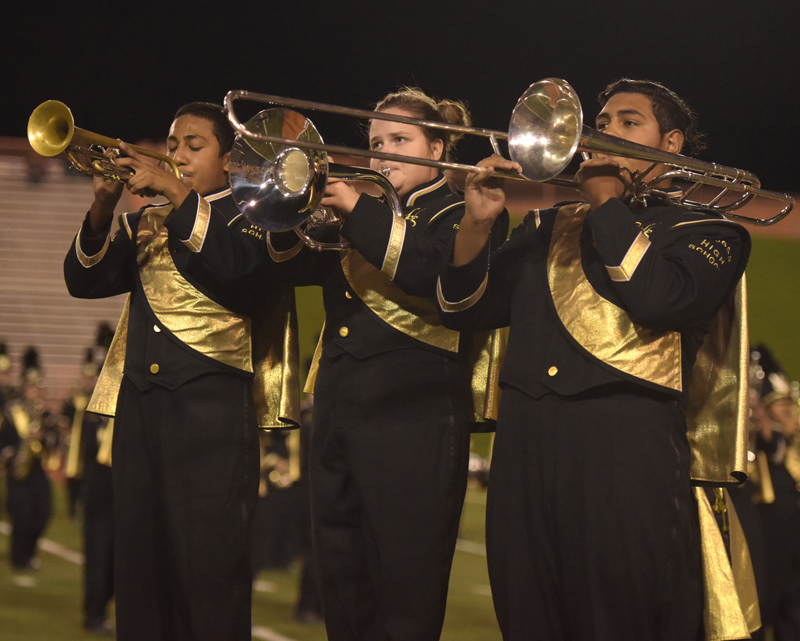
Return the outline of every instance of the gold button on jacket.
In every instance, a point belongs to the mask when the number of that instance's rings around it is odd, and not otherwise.
[[[160,369],[158,364],[153,364],[150,366],[150,370],[152,374],[156,374],[159,372],[159,368]]]
[[[349,334],[349,329],[346,327],[341,327],[339,330],[339,335],[342,337],[347,337]]]
[[[556,375],[558,372],[558,368],[554,366],[551,366],[548,370],[548,375],[552,377]]]

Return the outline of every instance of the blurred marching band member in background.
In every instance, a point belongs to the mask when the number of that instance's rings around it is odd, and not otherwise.
[[[8,403],[4,409],[0,431],[0,462],[5,464],[7,471],[8,510],[12,525],[11,544],[11,565],[16,570],[36,569],[40,563],[36,557],[37,544],[50,519],[52,503],[50,482],[46,470],[50,455],[56,455],[60,439],[55,417],[46,410],[42,392],[45,382],[40,370],[38,352],[31,346],[24,354],[19,398]]]
[[[751,351],[752,363],[758,373],[751,400],[753,421],[757,430],[755,448],[756,459],[751,474],[758,488],[756,495],[760,516],[764,542],[766,589],[761,596],[764,625],[773,629],[775,641],[787,641],[800,638],[800,452],[797,392],[796,382],[794,387],[769,349],[763,345],[758,345]]]
[[[84,595],[83,608],[85,629],[105,635],[113,635],[113,625],[108,619],[108,607],[114,595],[114,558],[113,481],[108,446],[112,437],[114,419],[86,411],[97,380],[99,369],[94,360],[93,348],[89,348],[83,366],[79,389],[66,401],[64,415],[70,426],[69,446],[66,458],[65,471],[68,487],[78,488],[77,502],[82,506],[84,555],[83,582]]]

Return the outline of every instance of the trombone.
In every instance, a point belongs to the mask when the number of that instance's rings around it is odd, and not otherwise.
[[[796,200],[788,194],[762,189],[758,178],[752,173],[644,146],[599,132],[584,125],[581,104],[573,88],[565,80],[550,78],[532,84],[520,98],[513,111],[508,132],[436,122],[373,111],[350,108],[241,90],[232,90],[224,97],[230,123],[241,137],[251,143],[286,145],[296,150],[337,153],[467,172],[485,172],[483,167],[452,162],[416,158],[350,147],[324,144],[321,140],[289,138],[270,132],[259,132],[240,122],[235,113],[235,101],[246,100],[273,105],[367,119],[381,119],[429,128],[488,137],[495,154],[501,155],[498,140],[507,141],[511,158],[522,166],[522,174],[495,172],[497,177],[564,184],[573,187],[575,182],[557,178],[577,153],[600,153],[650,161],[651,167],[634,176],[630,192],[635,199],[653,193],[665,195],[656,186],[666,179],[678,179],[694,183],[679,197],[669,198],[674,204],[687,208],[709,210],[739,221],[762,226],[774,224],[787,216]],[[760,219],[731,213],[757,196],[784,202],[782,210],[770,219]],[[702,184],[717,188],[717,194],[706,201],[690,199]],[[666,165],[667,170],[650,177],[653,168]],[[738,194],[732,202],[723,205],[722,200],[729,194]]]
[[[343,222],[333,209],[319,206],[329,176],[345,180],[370,182],[377,186],[397,215],[402,215],[402,206],[399,197],[387,177],[380,173],[328,162],[327,153],[316,148],[328,149],[312,122],[299,113],[288,109],[273,108],[260,111],[242,127],[249,135],[237,135],[229,157],[229,178],[232,195],[237,206],[247,220],[271,233],[292,230],[313,250],[342,250],[350,247],[346,241],[324,242],[308,235],[312,228],[338,225]]]
[[[68,107],[60,101],[50,100],[39,105],[32,113],[29,119],[27,131],[29,141],[34,151],[45,157],[52,157],[64,152],[73,167],[84,174],[100,176],[112,180],[126,182],[135,174],[132,170],[118,166],[106,152],[110,149],[119,149],[119,144],[117,140],[75,127],[73,117]],[[180,172],[174,161],[167,156],[139,146],[129,145],[131,149],[141,154],[166,163],[177,178],[181,178]],[[94,148],[99,147],[101,152]]]

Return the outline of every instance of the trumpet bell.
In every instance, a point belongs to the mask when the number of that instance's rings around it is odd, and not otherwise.
[[[32,113],[29,119],[27,133],[29,141],[33,149],[39,154],[46,157],[53,157],[65,151],[72,139],[75,130],[74,119],[69,108],[62,102],[55,100],[49,100],[39,105]]]
[[[580,102],[574,89],[565,80],[550,78],[532,84],[519,99],[512,113],[508,135],[509,153],[512,159],[521,165],[523,175],[531,181],[544,181],[554,178],[569,164],[578,147],[583,127],[583,116]]]
[[[232,194],[237,206],[247,220],[261,228],[273,232],[288,231],[303,223],[317,207],[324,193],[328,174],[327,152],[301,148],[293,145],[259,141],[239,135],[233,145],[229,162],[229,176]],[[321,137],[311,121],[295,111],[277,108],[260,111],[244,125],[250,132],[294,140],[322,143]]]

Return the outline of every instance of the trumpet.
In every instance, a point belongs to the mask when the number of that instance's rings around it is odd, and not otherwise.
[[[73,117],[68,107],[60,101],[50,100],[39,105],[32,113],[29,119],[27,131],[29,141],[34,151],[45,157],[52,157],[64,152],[73,167],[84,174],[99,176],[112,180],[125,182],[135,175],[133,171],[118,165],[113,160],[114,156],[107,153],[109,149],[120,149],[119,142],[117,140],[75,127]],[[175,176],[180,180],[181,174],[175,162],[167,156],[140,146],[128,145],[137,153],[153,158],[168,165]]]
[[[277,106],[329,113],[370,120],[379,119],[488,138],[495,154],[502,155],[497,141],[507,141],[511,159],[521,164],[522,173],[495,172],[496,176],[511,179],[558,183],[574,187],[574,181],[558,178],[577,152],[607,154],[652,162],[646,170],[635,175],[630,190],[633,198],[642,198],[648,194],[659,193],[658,184],[671,178],[694,183],[679,197],[670,199],[674,204],[690,209],[709,210],[739,221],[762,226],[776,224],[792,210],[796,199],[789,194],[762,189],[759,179],[752,173],[644,146],[599,132],[584,125],[581,104],[573,88],[565,80],[550,78],[532,84],[520,98],[513,111],[508,132],[428,121],[415,118],[239,90],[230,91],[224,99],[229,121],[240,136],[251,144],[257,143],[289,146],[298,151],[336,153],[426,166],[455,171],[479,173],[487,170],[474,165],[409,157],[350,147],[324,144],[321,140],[284,137],[273,132],[260,132],[251,128],[251,123],[243,124],[235,114],[236,100],[247,100]],[[781,211],[771,218],[761,219],[732,213],[756,197],[762,197],[783,203]],[[693,200],[701,184],[716,188],[715,195],[705,200]],[[722,203],[730,193],[736,195],[732,202]]]

